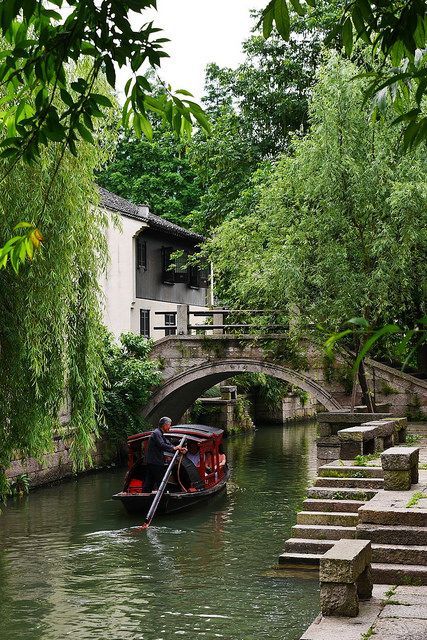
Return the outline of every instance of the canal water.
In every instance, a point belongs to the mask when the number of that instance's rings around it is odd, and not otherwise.
[[[119,502],[111,501],[111,495],[120,489],[124,470],[114,469],[36,491],[23,500],[11,502],[0,517],[0,638],[10,640],[144,640],[202,639],[249,640],[297,640],[319,610],[317,580],[288,577],[274,568],[315,470],[315,424],[280,427],[262,426],[254,434],[233,438],[226,443],[233,472],[226,494],[186,514],[158,517],[147,532],[138,532],[135,528],[140,522],[137,517],[127,515]]]

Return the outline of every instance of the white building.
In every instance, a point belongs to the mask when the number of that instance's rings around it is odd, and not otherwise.
[[[117,339],[121,333],[132,332],[156,339],[175,332],[177,304],[189,304],[192,311],[205,310],[209,295],[207,274],[196,266],[188,266],[186,256],[194,254],[205,238],[150,213],[147,205],[136,205],[100,187],[101,204],[110,216],[110,224],[106,232],[110,260],[101,284],[105,295],[103,312],[104,322]],[[182,258],[171,260],[171,255],[177,251],[182,252]],[[119,225],[114,225],[114,216],[120,215]],[[166,325],[172,328],[164,330],[154,328]]]

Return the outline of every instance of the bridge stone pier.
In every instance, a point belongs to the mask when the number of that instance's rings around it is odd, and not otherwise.
[[[291,338],[287,334],[262,336],[246,335],[184,335],[168,336],[155,343],[151,356],[160,360],[163,367],[163,384],[155,389],[151,398],[143,410],[143,416],[154,425],[162,415],[168,415],[177,422],[187,409],[210,387],[240,373],[263,373],[287,382],[308,392],[328,411],[344,410],[350,406],[350,397],[338,377],[325,370],[323,350],[308,340],[299,341],[297,351]],[[427,382],[402,373],[379,363],[367,361],[368,374],[375,380],[377,402],[389,402],[391,413],[404,416],[406,406],[416,397],[423,408],[427,411]],[[338,357],[336,366],[350,366]],[[387,389],[387,395],[381,394],[381,389]]]

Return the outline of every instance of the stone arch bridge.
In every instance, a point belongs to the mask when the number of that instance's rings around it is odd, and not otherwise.
[[[323,351],[309,341],[301,341],[297,353],[287,335],[247,336],[224,335],[186,335],[168,336],[155,343],[151,357],[159,359],[163,367],[163,383],[155,389],[149,401],[143,410],[143,416],[154,425],[162,415],[168,415],[177,422],[184,413],[207,389],[224,380],[240,373],[263,373],[287,382],[308,392],[328,411],[342,410],[351,405],[349,392],[342,380],[349,375],[349,364],[339,357],[332,369],[325,370]],[[427,410],[427,382],[368,359],[366,368],[375,390],[376,403],[389,403],[391,413],[402,415],[412,406]]]

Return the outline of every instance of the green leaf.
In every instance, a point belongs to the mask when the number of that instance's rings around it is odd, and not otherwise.
[[[291,3],[294,9],[298,15],[303,16],[305,15],[306,11],[304,7],[300,4],[299,0],[290,0]]]
[[[341,340],[344,337],[352,333],[352,329],[348,329],[334,334],[329,337],[324,344],[325,348],[325,351],[328,356],[332,356],[333,350],[337,342]]]
[[[270,36],[272,29],[273,25],[274,13],[274,0],[270,0],[272,1],[267,6],[263,13],[262,22],[263,32],[263,36],[266,40]]]
[[[385,336],[401,332],[402,330],[400,326],[392,324],[387,324],[378,330],[371,336],[365,341],[360,350],[353,366],[353,370],[355,373],[358,369],[363,359],[375,343],[381,338]]]
[[[356,317],[349,319],[346,324],[350,324],[358,326],[362,328],[367,329],[369,328],[369,324],[367,320],[365,318],[361,317]]]
[[[289,40],[290,32],[290,20],[289,13],[287,5],[286,0],[275,0],[274,9],[274,16],[276,27],[279,33],[285,40]]]
[[[351,19],[348,16],[343,25],[341,33],[345,51],[348,57],[350,57],[353,49],[353,28]]]
[[[147,138],[147,139],[151,141],[153,137],[153,131],[152,126],[150,122],[146,116],[142,114],[140,114],[139,119],[140,128],[142,132]]]
[[[22,228],[34,228],[34,225],[30,223],[26,222],[21,222],[19,223],[12,228],[15,230]]]
[[[94,144],[95,142],[91,132],[80,122],[77,123],[77,128],[82,138],[87,142]]]
[[[111,100],[106,96],[102,94],[95,93],[91,93],[90,96],[92,98],[100,105],[102,106],[111,108],[113,106]]]

